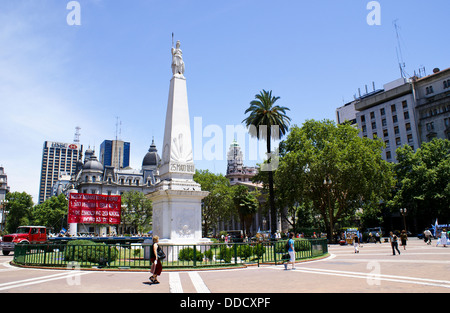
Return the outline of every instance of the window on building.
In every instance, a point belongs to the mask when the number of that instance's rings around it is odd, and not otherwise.
[[[411,131],[411,124],[410,123],[406,123],[405,126],[406,131]]]
[[[371,119],[375,119],[375,115],[374,112],[370,112],[370,117]]]
[[[396,145],[399,146],[401,145],[401,141],[400,137],[396,137]]]
[[[391,153],[391,151],[386,151],[386,159],[388,159],[388,160],[392,158]]]
[[[362,132],[364,132],[364,134],[367,130],[366,125],[362,125]]]
[[[407,120],[409,119],[409,113],[410,112],[406,111],[404,113],[404,119]]]
[[[450,125],[450,118],[445,118],[444,121],[445,127],[449,127]]]
[[[371,126],[372,124],[372,129],[376,129],[376,122],[372,122],[372,123]]]
[[[392,113],[396,112],[396,105],[394,104],[392,105],[391,106],[391,111]]]
[[[413,138],[412,134],[408,134],[407,137],[408,143],[413,143]]]
[[[383,130],[383,135],[384,137],[388,137],[388,130],[386,129]]]
[[[433,139],[437,137],[437,134],[433,132],[431,133],[430,133],[426,135],[428,142],[432,141]]]
[[[385,114],[385,109],[383,108],[380,109],[380,113],[383,117]]]
[[[400,127],[396,126],[394,128],[394,134],[397,134],[395,135],[399,134],[399,128]]]
[[[386,149],[387,148],[391,147],[390,146],[390,144],[389,140],[385,140]]]
[[[392,117],[393,121],[393,123],[397,123],[398,121],[397,115],[393,115]]]
[[[365,115],[361,115],[361,117],[360,118],[362,123],[366,122],[365,121]]]
[[[382,119],[382,126],[385,127],[387,126],[387,122],[386,119]]]
[[[407,108],[407,101],[403,101],[402,104],[403,109]]]

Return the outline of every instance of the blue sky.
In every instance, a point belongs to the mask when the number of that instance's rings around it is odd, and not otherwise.
[[[225,1],[199,0],[132,0],[79,0],[81,25],[69,26],[66,19],[70,11],[66,7],[70,0],[0,0],[0,165],[4,166],[11,191],[26,191],[37,201],[43,141],[73,142],[76,125],[81,127],[81,142],[86,149],[89,145],[98,152],[101,141],[115,138],[117,116],[121,122],[121,139],[131,142],[131,167],[139,169],[153,137],[161,154],[168,92],[171,75],[171,33],[175,32],[175,40],[180,40],[185,63],[191,122],[192,129],[194,117],[202,117],[202,128],[216,124],[224,133],[222,160],[198,161],[195,167],[222,173],[226,170],[226,152],[233,138],[225,138],[226,125],[239,125],[245,117],[244,112],[255,95],[263,89],[273,90],[274,95],[281,97],[279,104],[290,108],[291,123],[300,125],[307,119],[335,119],[335,109],[352,100],[354,94],[375,82],[377,88],[400,77],[396,52],[397,43],[393,21],[397,20],[400,30],[400,44],[407,72],[411,75],[423,66],[430,75],[434,67],[449,68],[448,14],[450,6],[449,0],[420,1],[416,0],[380,0],[381,25],[370,26],[367,22],[369,0],[325,0],[307,1],[229,0]],[[211,138],[204,137],[201,144],[206,145]],[[257,161],[248,160],[247,164],[252,165]]]

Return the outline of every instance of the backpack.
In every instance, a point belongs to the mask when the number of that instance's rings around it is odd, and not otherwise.
[[[289,240],[286,242],[285,249],[285,251],[288,251],[290,247]]]

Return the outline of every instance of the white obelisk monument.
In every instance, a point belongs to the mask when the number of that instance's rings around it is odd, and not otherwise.
[[[195,169],[193,158],[193,154],[186,82],[184,75],[184,64],[180,47],[180,42],[178,41],[175,48],[172,47],[172,68],[173,76],[170,82],[169,96],[167,107],[164,138],[161,165],[159,172],[161,181],[155,186],[155,191],[146,196],[153,201],[153,234],[160,236],[160,243],[165,245],[186,244],[197,244],[210,241],[202,238],[202,223],[201,200],[210,193],[201,190],[201,186],[193,180]]]

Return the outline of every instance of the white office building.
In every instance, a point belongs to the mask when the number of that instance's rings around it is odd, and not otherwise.
[[[374,90],[359,97],[336,110],[337,123],[341,124],[347,121],[359,129],[361,137],[378,138],[382,140],[386,146],[383,152],[383,159],[392,162],[396,162],[396,149],[406,144],[411,146],[415,151],[424,142],[428,142],[435,138],[450,139],[450,68],[441,71],[436,68],[431,75],[419,78],[415,76],[409,79],[401,78],[384,85],[382,89]]]

